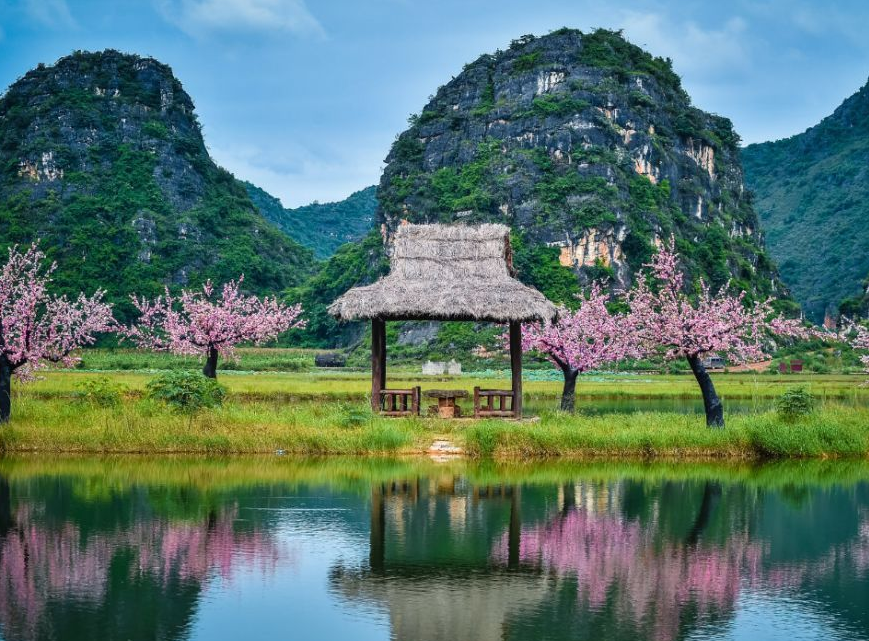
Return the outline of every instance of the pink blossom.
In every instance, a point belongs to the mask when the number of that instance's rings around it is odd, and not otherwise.
[[[708,285],[700,278],[698,294],[694,300],[684,292],[683,276],[678,267],[678,256],[675,252],[675,243],[672,238],[668,246],[662,249],[647,267],[651,267],[651,282],[643,272],[638,276],[636,285],[628,294],[627,299],[631,309],[630,321],[637,336],[648,351],[663,350],[664,357],[670,360],[683,357],[691,358],[710,353],[726,355],[734,362],[758,361],[766,355],[768,333],[805,339],[811,332],[803,327],[801,322],[774,314],[771,298],[747,306],[744,292],[734,295],[727,293],[729,283],[714,295]]]
[[[142,298],[131,297],[141,315],[138,324],[126,329],[125,334],[139,346],[150,349],[170,351],[177,354],[204,355],[214,350],[226,357],[234,357],[234,347],[241,342],[260,344],[274,339],[285,330],[305,327],[305,321],[298,318],[302,312],[301,305],[286,306],[273,297],[260,297],[240,293],[243,277],[225,284],[218,299],[211,281],[206,282],[201,291],[183,290],[179,298],[172,297],[167,288],[164,296],[159,296],[152,301]]]
[[[111,310],[111,305],[103,302],[104,291],[99,289],[90,298],[81,293],[73,302],[65,296],[56,296],[48,293],[47,288],[56,265],[43,266],[45,255],[34,244],[22,254],[16,245],[8,249],[8,259],[0,274],[0,357],[19,378],[25,379],[47,362],[58,363],[68,367],[80,360],[71,354],[78,347],[94,343],[96,333],[114,331],[115,325]]]
[[[860,359],[864,366],[866,371],[869,372],[869,343],[869,330],[866,326],[854,324],[850,324],[845,330],[846,334],[850,334],[849,342],[853,349],[863,352]]]
[[[542,353],[561,369],[585,372],[599,367],[604,364],[638,356],[631,328],[624,315],[610,313],[606,306],[608,296],[596,282],[587,297],[580,297],[580,307],[575,311],[570,311],[563,307],[559,309],[557,318],[554,322],[525,324],[523,328],[522,347],[523,351],[536,351]]]

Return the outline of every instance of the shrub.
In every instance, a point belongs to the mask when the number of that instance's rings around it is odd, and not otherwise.
[[[124,386],[112,381],[107,377],[99,377],[81,382],[76,385],[76,398],[95,407],[116,407],[120,405],[123,395],[128,389]]]
[[[152,379],[147,385],[148,397],[166,404],[178,411],[190,413],[196,412],[202,409],[220,406],[225,398],[227,390],[215,380],[208,378],[198,373],[180,371],[162,374]]]
[[[370,424],[374,416],[370,409],[365,407],[359,407],[355,405],[344,407],[343,406],[338,419],[338,424],[344,428],[353,428],[360,427],[364,425]]]
[[[776,409],[779,416],[786,420],[793,420],[809,414],[813,411],[816,403],[816,399],[805,387],[799,386],[787,389],[776,401]]]
[[[517,73],[525,72],[533,70],[541,61],[541,52],[534,52],[520,56],[514,61],[512,69]]]

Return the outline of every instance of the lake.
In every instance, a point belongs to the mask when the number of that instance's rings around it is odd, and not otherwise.
[[[869,465],[866,461],[757,464],[566,462],[509,464],[397,459],[188,458],[97,458],[44,456],[0,458],[0,640],[309,639],[491,640],[510,639],[788,639],[869,639]]]

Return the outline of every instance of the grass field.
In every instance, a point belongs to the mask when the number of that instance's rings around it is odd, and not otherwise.
[[[253,372],[219,371],[219,380],[228,390],[231,397],[252,400],[362,400],[370,391],[370,379],[367,371],[319,370],[302,372]],[[721,373],[712,375],[717,391],[726,399],[769,399],[779,397],[788,386],[803,385],[819,398],[869,399],[869,388],[861,387],[866,375],[820,375],[812,374],[788,375],[745,373],[733,374]],[[576,390],[581,399],[610,398],[696,398],[700,395],[695,381],[691,375],[603,374],[581,376]],[[24,386],[15,386],[22,395],[37,398],[56,398],[72,395],[81,381],[104,375],[128,387],[132,393],[141,393],[154,373],[138,371],[92,372],[72,370],[42,372],[40,380]],[[425,377],[407,370],[392,370],[388,374],[388,385],[397,389],[419,384],[424,388],[443,387],[471,390],[477,385],[484,387],[509,387],[509,379],[476,378],[472,375],[456,377]],[[542,381],[524,381],[523,387],[527,399],[555,399],[561,396],[561,384],[558,380]]]
[[[713,374],[720,395],[734,406],[741,402],[743,410],[727,414],[726,430],[708,430],[699,411],[656,411],[649,399],[687,399],[699,403],[699,391],[691,375],[603,374],[580,377],[577,416],[556,412],[562,384],[557,380],[527,380],[524,385],[529,421],[446,421],[430,418],[386,419],[368,411],[369,375],[364,371],[312,369],[313,353],[299,350],[244,350],[238,366],[265,367],[274,362],[301,362],[305,371],[240,371],[220,371],[219,380],[229,391],[224,407],[190,416],[177,413],[145,397],[145,386],[158,369],[197,368],[197,360],[119,351],[85,355],[85,363],[123,366],[117,370],[47,371],[30,384],[13,383],[13,419],[0,430],[0,446],[7,451],[178,453],[259,453],[281,451],[309,454],[406,454],[426,451],[435,438],[446,438],[476,457],[717,457],[740,458],[775,457],[865,457],[869,449],[869,388],[862,387],[863,375],[782,375],[762,373]],[[471,391],[474,386],[508,387],[509,380],[486,377],[424,377],[406,367],[389,371],[389,386],[453,387]],[[819,408],[810,415],[789,423],[768,408],[787,388],[801,384],[820,400]],[[95,407],[75,398],[83,382],[104,376],[125,387],[123,402],[116,408]],[[623,407],[612,413],[597,416],[594,411],[610,399],[619,399]],[[135,364],[150,366],[148,372],[131,368]]]

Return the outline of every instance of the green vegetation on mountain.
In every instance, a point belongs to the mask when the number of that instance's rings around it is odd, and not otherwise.
[[[376,187],[372,186],[353,193],[344,200],[328,203],[315,203],[295,208],[284,208],[279,200],[251,183],[245,182],[244,184],[252,201],[262,215],[291,237],[307,247],[311,248],[318,259],[329,258],[344,243],[359,241],[372,229],[377,206]]]
[[[208,278],[222,283],[244,272],[246,287],[259,292],[272,292],[300,284],[314,270],[313,254],[268,223],[257,211],[244,188],[232,175],[215,165],[207,153],[191,100],[168,67],[154,60],[111,50],[97,53],[76,52],[51,66],[40,65],[13,84],[0,99],[0,247],[15,243],[28,244],[40,238],[44,250],[59,263],[54,282],[60,291],[70,293],[104,287],[121,320],[130,317],[129,293],[156,295],[163,287],[196,286]]]
[[[867,314],[864,279],[869,272],[869,164],[869,84],[846,100],[834,113],[803,133],[779,141],[750,145],[742,152],[747,184],[755,193],[755,205],[762,221],[770,253],[778,262],[783,279],[810,318],[818,322],[842,303],[842,311],[850,315],[857,313]]]
[[[600,30],[587,34],[563,28],[544,37],[525,36],[512,42],[508,50],[481,56],[440,89],[393,144],[378,191],[378,219],[390,232],[403,218],[415,222],[503,222],[516,231],[518,276],[555,300],[569,302],[578,287],[600,277],[624,288],[659,245],[673,234],[689,278],[703,277],[715,288],[729,281],[752,298],[783,294],[776,272],[763,247],[755,211],[744,193],[737,136],[728,120],[693,107],[669,61],[652,56],[613,31]]]

